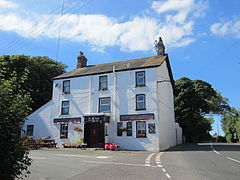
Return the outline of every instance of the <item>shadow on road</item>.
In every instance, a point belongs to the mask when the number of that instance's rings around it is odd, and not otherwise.
[[[210,143],[195,143],[190,144],[184,144],[178,145],[167,150],[165,151],[169,152],[174,151],[174,152],[179,151],[212,151],[212,149]],[[213,148],[218,151],[239,151],[240,153],[240,144],[222,143],[212,143]]]

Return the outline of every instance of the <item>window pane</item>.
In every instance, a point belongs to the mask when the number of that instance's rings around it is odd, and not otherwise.
[[[137,98],[138,103],[140,101],[144,101],[144,95],[138,95]]]
[[[60,138],[67,138],[68,136],[68,125],[66,124],[61,124],[60,129]]]
[[[27,125],[27,133],[25,133],[29,136],[33,136],[33,133],[34,125]]]
[[[108,98],[103,98],[105,99],[101,99],[101,104],[104,105],[109,104],[110,99]]]
[[[62,106],[64,107],[68,107],[69,105],[69,101],[63,101],[63,102]]]
[[[145,72],[137,72],[136,75],[136,86],[144,86],[145,84]]]
[[[146,108],[145,105],[145,95],[136,95],[136,110],[144,110]]]
[[[62,111],[63,114],[68,114],[69,112],[69,108],[63,108]]]
[[[138,102],[137,105],[137,109],[145,109],[144,103],[142,102]]]
[[[139,121],[141,122],[137,122],[136,127],[137,131],[137,135],[135,135],[139,138],[142,138],[146,137],[146,122],[144,121]]]
[[[132,122],[127,122],[127,136],[132,136]]]
[[[99,79],[99,88],[100,90],[107,89],[107,76],[100,76]]]
[[[63,92],[70,92],[70,82],[68,79],[67,81],[63,81]]]
[[[123,133],[121,129],[122,126],[123,128],[123,123],[121,122],[117,122],[117,136],[122,136],[122,132]]]
[[[149,134],[155,134],[155,123],[150,123],[149,122],[148,127]]]
[[[99,107],[99,112],[110,112],[110,98],[100,98],[99,104],[100,102]]]
[[[69,114],[69,101],[62,101],[61,115],[62,114]]]

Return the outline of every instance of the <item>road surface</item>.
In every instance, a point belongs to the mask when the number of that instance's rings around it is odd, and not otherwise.
[[[34,160],[30,167],[31,175],[24,180],[95,180],[163,180],[167,180],[171,179],[180,180],[209,180],[240,180],[240,145],[234,144],[219,144],[203,143],[201,144],[186,144],[175,147],[163,152],[122,151],[118,151],[114,152],[110,151],[100,151],[71,149],[54,149],[34,150],[30,152],[30,157]]]

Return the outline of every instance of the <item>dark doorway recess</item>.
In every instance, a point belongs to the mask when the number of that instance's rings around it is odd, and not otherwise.
[[[105,138],[104,133],[105,122],[109,123],[109,117],[107,116],[102,115],[100,116],[84,116],[84,141],[87,145],[87,147],[92,148],[104,147],[105,142]]]

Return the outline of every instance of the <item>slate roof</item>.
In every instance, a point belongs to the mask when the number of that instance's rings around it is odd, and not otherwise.
[[[168,61],[167,55],[159,57],[160,56],[153,56],[137,59],[129,60],[125,61],[121,61],[109,63],[92,65],[81,68],[76,69],[65,73],[53,78],[53,80],[60,79],[89,75],[106,73],[113,72],[113,66],[115,66],[115,71],[121,71],[137,69],[145,68],[154,67],[160,66],[167,58]]]

